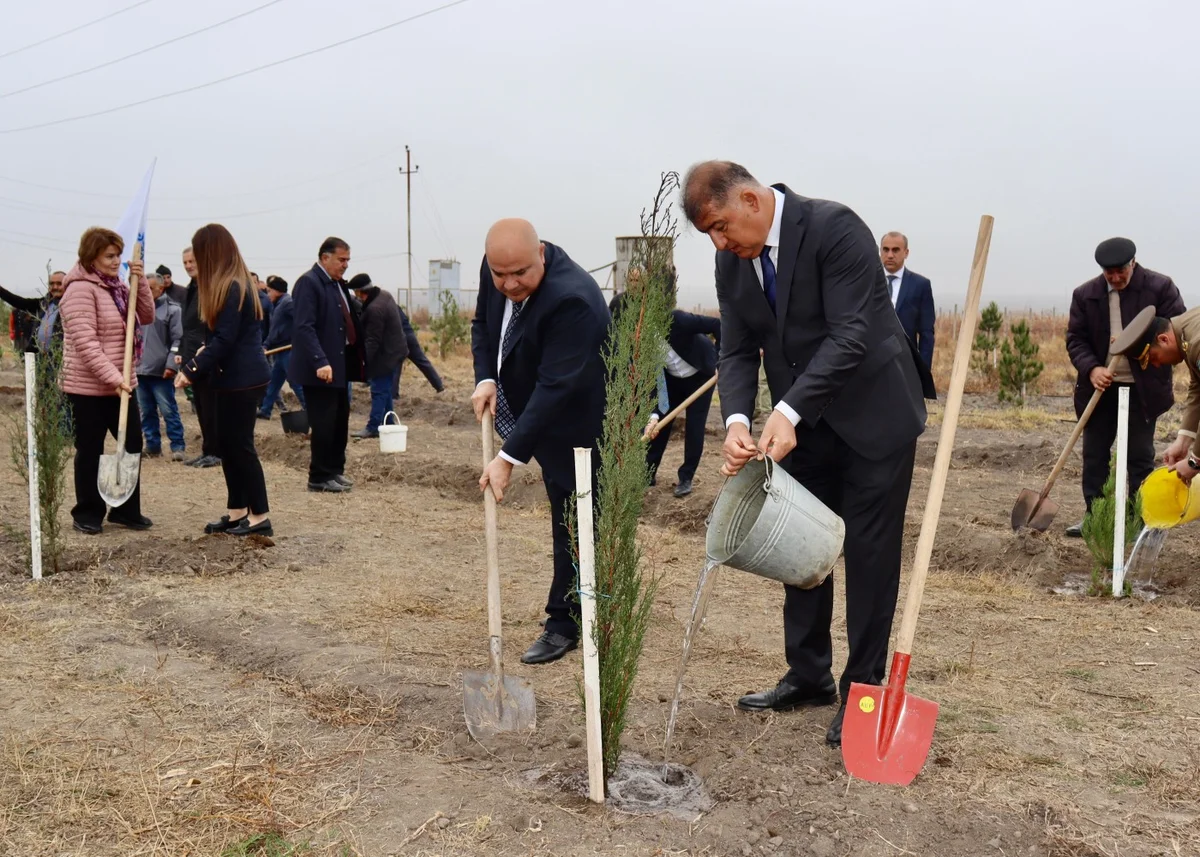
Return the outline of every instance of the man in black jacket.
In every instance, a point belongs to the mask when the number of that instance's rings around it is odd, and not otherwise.
[[[393,387],[398,383],[399,369],[408,354],[399,308],[391,294],[383,291],[372,283],[369,275],[362,273],[352,278],[349,285],[362,304],[362,322],[366,378],[371,392],[371,410],[365,429],[355,432],[353,436],[362,439],[378,437],[378,429],[388,413],[394,409]]]
[[[288,293],[288,282],[281,277],[273,275],[266,280],[267,294],[273,305],[271,324],[263,350],[270,351],[292,345],[294,321],[294,309],[291,297]],[[276,401],[280,402],[281,410],[286,410],[281,397],[282,388],[286,380],[292,352],[285,350],[270,357],[272,370],[270,380],[257,415],[259,419],[269,420]],[[302,387],[292,387],[303,410],[306,406]]]
[[[412,362],[422,373],[437,393],[442,393],[445,389],[444,384],[439,374],[421,347],[419,340],[403,308],[398,307],[408,352],[407,360]],[[393,387],[393,399],[399,399],[399,392],[400,379],[405,364],[402,362]]]
[[[716,372],[718,351],[720,344],[720,319],[689,313],[676,308],[673,312],[668,341],[665,377],[669,408],[675,408],[703,386]],[[678,481],[673,492],[676,497],[684,497],[692,492],[694,476],[702,457],[707,419],[714,392],[709,388],[686,408],[684,461],[678,471]],[[647,461],[650,467],[652,486],[656,481],[656,474],[671,435],[673,422],[658,431],[657,423],[665,414],[655,409],[646,432],[652,436],[647,452]]]
[[[182,253],[182,262],[190,279],[182,309],[183,336],[179,351],[179,364],[187,364],[205,343],[206,327],[200,317],[196,262],[192,248],[188,246]],[[193,406],[200,427],[202,444],[201,455],[184,463],[190,466],[206,468],[222,465],[217,449],[216,404],[215,394],[209,382],[206,380],[187,387],[192,393]]]
[[[934,397],[933,380],[894,311],[871,231],[851,209],[837,202],[801,197],[783,185],[763,186],[742,165],[714,160],[693,167],[685,177],[683,199],[686,216],[716,247],[716,288],[722,323],[719,394],[727,431],[722,472],[732,476],[750,460],[768,454],[845,522],[847,661],[838,684],[832,677],[833,576],[808,591],[785,585],[784,640],[789,670],[775,688],[741,697],[737,706],[753,712],[835,704],[840,694],[842,702],[827,731],[827,744],[840,746],[846,698],[852,682],[881,685],[899,584],[905,515],[918,438],[927,421],[923,397]],[[773,405],[757,443],[751,434],[761,366],[765,370]]]
[[[342,279],[350,261],[350,246],[341,238],[331,237],[323,241],[314,267],[296,280],[293,290],[294,323],[288,381],[295,388],[302,385],[309,417],[311,452],[308,485],[310,491],[336,493],[349,491],[353,483],[344,476],[349,414],[349,382],[363,379],[362,338],[357,303]]]
[[[543,663],[559,659],[577,646],[577,612],[569,597],[575,574],[566,522],[567,503],[575,490],[574,447],[592,447],[595,470],[605,403],[605,371],[601,353],[610,317],[598,284],[560,248],[540,241],[531,223],[517,218],[496,222],[488,233],[472,334],[472,349],[477,386],[471,400],[477,419],[482,420],[485,409],[494,415],[496,428],[504,442],[499,454],[487,465],[480,480],[481,491],[490,485],[498,501],[502,500],[514,467],[537,459],[550,502],[554,572],[548,600],[545,633],[523,654],[523,663]]]

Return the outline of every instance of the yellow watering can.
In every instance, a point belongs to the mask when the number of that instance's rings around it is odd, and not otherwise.
[[[1200,519],[1200,477],[1194,479],[1189,487],[1172,471],[1162,467],[1153,471],[1145,480],[1139,490],[1142,504],[1143,519],[1147,527],[1155,529],[1168,529]]]

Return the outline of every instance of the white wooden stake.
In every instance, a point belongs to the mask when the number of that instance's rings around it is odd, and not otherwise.
[[[42,557],[40,507],[34,415],[36,411],[36,354],[25,352],[26,417],[30,512],[30,534],[32,569],[32,579],[42,580]]]
[[[595,638],[596,611],[593,504],[592,489],[592,450],[588,448],[574,448],[577,503],[577,529],[579,549],[580,601],[581,605],[585,712],[589,781],[589,799],[597,803],[604,803],[603,749],[601,731],[599,661]]]
[[[1129,386],[1121,386],[1118,391],[1118,410],[1115,486],[1114,539],[1112,576],[1113,598],[1123,598],[1124,590],[1125,562],[1125,529],[1128,486],[1127,477],[1129,397]]]

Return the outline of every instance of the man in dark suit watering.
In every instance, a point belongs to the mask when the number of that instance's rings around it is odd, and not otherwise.
[[[502,500],[514,467],[537,459],[551,506],[554,571],[547,606],[545,631],[522,656],[523,663],[543,663],[559,659],[578,645],[577,609],[569,598],[576,577],[565,519],[568,502],[575,489],[573,448],[592,447],[597,462],[605,402],[605,370],[601,352],[610,316],[597,283],[560,248],[540,241],[530,222],[508,218],[493,225],[488,234],[476,310],[472,326],[472,348],[477,386],[471,400],[477,419],[482,420],[485,408],[493,414],[497,430],[504,442],[499,454],[486,466],[480,480],[481,491],[491,485],[497,501]]]
[[[929,279],[907,268],[906,263],[909,253],[908,239],[904,234],[893,231],[884,235],[880,243],[880,253],[891,300],[905,333],[916,345],[922,360],[927,367],[932,367],[934,346],[936,312]]]
[[[918,435],[924,430],[926,412],[922,396],[934,397],[932,380],[895,315],[870,229],[844,204],[799,196],[783,185],[763,186],[742,166],[726,161],[708,161],[690,169],[683,186],[684,212],[693,226],[709,235],[716,248],[716,286],[722,324],[719,394],[727,431],[722,472],[730,476],[755,457],[768,454],[845,521],[846,614],[849,654],[839,683],[833,681],[830,625],[833,611],[833,577],[811,591],[785,586],[784,633],[788,672],[774,689],[741,697],[738,706],[747,711],[782,711],[843,701],[826,734],[827,743],[840,746],[845,701],[851,682],[881,684],[899,582],[904,521]],[[756,442],[751,433],[761,360],[774,405]]]

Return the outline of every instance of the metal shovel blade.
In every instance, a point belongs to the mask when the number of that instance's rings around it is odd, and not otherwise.
[[[889,684],[883,687],[853,682],[848,696],[842,736],[842,755],[847,772],[860,779],[883,784],[908,785],[923,768],[930,749],[939,708],[938,704],[907,693],[904,688],[907,672],[907,659],[902,670],[897,671],[894,662]]]
[[[533,689],[528,680],[507,675],[500,679],[493,672],[464,671],[464,711],[468,732],[478,741],[485,741],[500,732],[514,732],[533,731],[536,727],[536,706]]]
[[[1049,528],[1055,517],[1059,508],[1058,504],[1049,498],[1041,499],[1040,493],[1024,488],[1020,493],[1012,511],[1011,522],[1014,532],[1024,527],[1040,532],[1044,532]]]
[[[125,450],[122,444],[115,453],[101,455],[97,479],[98,490],[105,503],[111,507],[119,507],[129,500],[137,485],[140,467],[140,454],[130,453]]]

